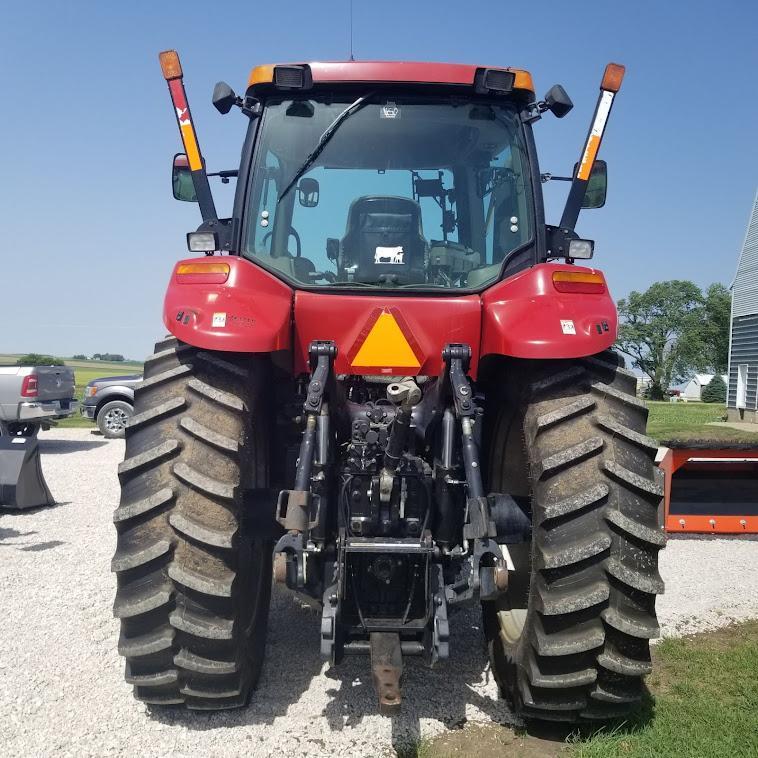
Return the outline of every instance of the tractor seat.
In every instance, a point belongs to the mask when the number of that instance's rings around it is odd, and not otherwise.
[[[417,202],[409,198],[390,196],[364,196],[353,201],[349,209],[346,233],[341,242],[342,267],[353,271],[355,280],[368,283],[379,283],[383,282],[400,284],[424,282],[425,278],[425,255],[427,244],[421,229],[421,209]]]

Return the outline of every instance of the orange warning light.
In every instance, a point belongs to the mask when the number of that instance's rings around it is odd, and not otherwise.
[[[625,73],[625,66],[614,63],[609,63],[606,67],[600,89],[612,92],[617,93],[620,89]]]
[[[181,78],[183,74],[178,54],[175,50],[170,50],[159,53],[159,59],[162,72],[166,81]]]
[[[360,345],[351,362],[352,368],[364,368],[382,370],[405,370],[414,371],[420,368],[421,364],[409,340],[391,311],[381,311]]]

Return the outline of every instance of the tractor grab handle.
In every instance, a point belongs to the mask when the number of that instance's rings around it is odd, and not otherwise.
[[[172,49],[159,54],[161,69],[169,89],[185,153],[187,158],[196,195],[203,221],[214,221],[218,218],[192,118],[183,83],[183,73],[178,53]]]
[[[605,69],[600,88],[600,92],[590,128],[586,138],[577,168],[560,222],[560,229],[574,230],[592,171],[602,140],[615,95],[620,89],[626,68],[621,64],[609,63]]]

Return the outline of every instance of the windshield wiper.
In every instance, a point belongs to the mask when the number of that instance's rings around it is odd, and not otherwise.
[[[277,200],[278,205],[308,169],[315,161],[341,125],[348,118],[362,108],[375,93],[371,92],[359,98],[340,113],[327,128],[321,136],[317,144],[287,184]]]

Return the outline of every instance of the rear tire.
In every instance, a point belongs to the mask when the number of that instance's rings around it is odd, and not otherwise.
[[[502,692],[525,718],[555,721],[603,720],[626,715],[642,697],[643,676],[651,671],[649,640],[658,636],[654,597],[664,589],[657,567],[659,550],[666,542],[658,523],[658,508],[663,493],[662,475],[654,463],[657,444],[645,434],[647,408],[635,395],[636,377],[623,369],[616,354],[609,352],[580,361],[546,362],[516,379],[522,388],[519,402],[512,396],[503,403],[491,434],[490,490],[507,492],[519,476],[513,460],[522,461],[522,481],[530,488],[533,529],[531,551],[512,551],[517,570],[507,593],[496,602],[482,604],[493,672]]]
[[[126,659],[125,681],[134,686],[135,698],[154,705],[178,705],[205,710],[245,706],[257,680],[263,660],[271,581],[271,541],[242,533],[243,489],[266,486],[268,465],[265,408],[261,395],[268,375],[267,361],[233,354],[205,352],[168,338],[156,345],[156,352],[146,362],[143,382],[135,389],[135,412],[126,431],[126,455],[119,469],[122,499],[114,515],[118,536],[112,567],[118,576],[114,613],[121,621],[119,651]]]

